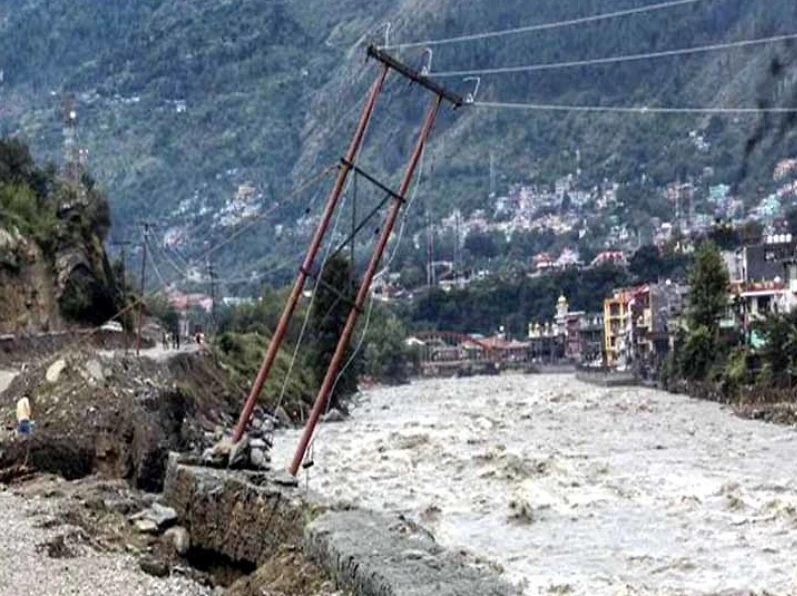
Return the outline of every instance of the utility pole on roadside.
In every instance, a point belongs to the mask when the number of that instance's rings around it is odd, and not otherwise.
[[[218,331],[217,310],[217,289],[216,274],[209,255],[208,254],[207,263],[207,273],[209,282],[211,299],[211,316],[213,327],[213,331],[214,335]]]
[[[155,225],[148,221],[138,222],[142,227],[142,250],[143,250],[141,267],[140,288],[140,294],[138,306],[136,348],[136,355],[140,356],[143,320],[143,311],[145,291],[147,256],[148,239],[150,228]]]
[[[128,299],[127,290],[127,282],[126,275],[127,271],[126,262],[126,247],[133,243],[128,240],[124,239],[111,242],[112,246],[119,247],[121,254],[121,270],[120,274],[123,303],[126,308]],[[122,321],[124,348],[126,355],[129,349],[128,335],[128,331],[125,327],[124,323]]]

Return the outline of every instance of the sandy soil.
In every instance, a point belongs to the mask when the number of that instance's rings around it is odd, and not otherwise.
[[[80,527],[62,523],[60,506],[64,497],[55,495],[51,497],[21,495],[5,490],[0,492],[0,525],[3,535],[0,545],[0,596],[85,595],[107,596],[111,594],[124,594],[146,596],[172,595],[199,596],[212,592],[187,578],[176,575],[161,579],[148,575],[140,570],[136,559],[133,555],[111,550],[98,550],[94,543],[96,539]]]

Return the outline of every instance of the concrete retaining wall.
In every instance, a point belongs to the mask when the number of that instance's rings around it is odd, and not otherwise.
[[[467,563],[465,559],[441,548],[429,533],[411,522],[396,517],[358,509],[327,512],[305,526],[311,506],[304,502],[300,489],[275,483],[277,475],[219,470],[196,466],[172,453],[169,459],[164,491],[165,500],[176,509],[180,521],[190,532],[192,546],[220,553],[237,562],[262,564],[284,544],[303,546],[306,557],[326,569],[339,586],[348,588],[357,596],[510,596],[518,593],[491,571],[479,569]]]
[[[180,522],[189,530],[193,546],[220,553],[237,562],[259,564],[275,553],[282,543],[300,543],[303,531],[303,515],[306,508],[297,488],[281,486],[268,480],[268,474],[258,473],[233,472],[183,464],[178,456],[170,454],[164,486],[164,498],[177,511]]]
[[[506,596],[519,593],[493,574],[470,566],[439,546],[430,535],[414,524],[399,518],[357,509],[348,511],[335,511],[326,513],[309,525],[305,533],[305,552],[308,557],[326,568],[338,585],[349,589],[359,596]]]

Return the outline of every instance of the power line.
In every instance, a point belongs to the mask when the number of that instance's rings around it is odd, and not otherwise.
[[[738,115],[749,114],[786,114],[797,113],[797,107],[659,107],[637,106],[597,106],[525,103],[497,102],[474,102],[471,106],[479,108],[510,109],[539,111],[601,113],[666,114],[734,114]]]
[[[400,50],[418,47],[437,46],[455,43],[507,36],[517,34],[555,29],[596,22],[671,8],[679,6],[694,4],[702,0],[674,0],[645,6],[594,15],[555,22],[520,27],[496,31],[458,36],[449,38],[421,41],[402,44],[397,44],[386,47],[385,49],[396,49]]]
[[[473,75],[486,75],[541,71],[627,62],[709,52],[737,48],[741,48],[797,39],[797,33],[792,33],[777,36],[732,42],[653,52],[623,55],[592,59],[551,63],[545,63],[495,68],[436,72],[432,75],[437,78]]]

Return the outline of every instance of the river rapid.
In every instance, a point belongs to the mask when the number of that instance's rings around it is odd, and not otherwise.
[[[430,529],[443,546],[466,551],[500,565],[506,580],[522,587],[525,595],[568,594],[588,596],[748,594],[797,595],[797,433],[792,429],[737,418],[725,407],[653,390],[637,388],[599,388],[581,383],[570,376],[509,375],[417,382],[404,387],[374,389],[361,394],[348,422],[321,424],[314,447],[314,465],[309,471],[309,489],[331,499],[408,515]],[[278,434],[273,455],[275,464],[287,463],[298,440],[298,430]]]

